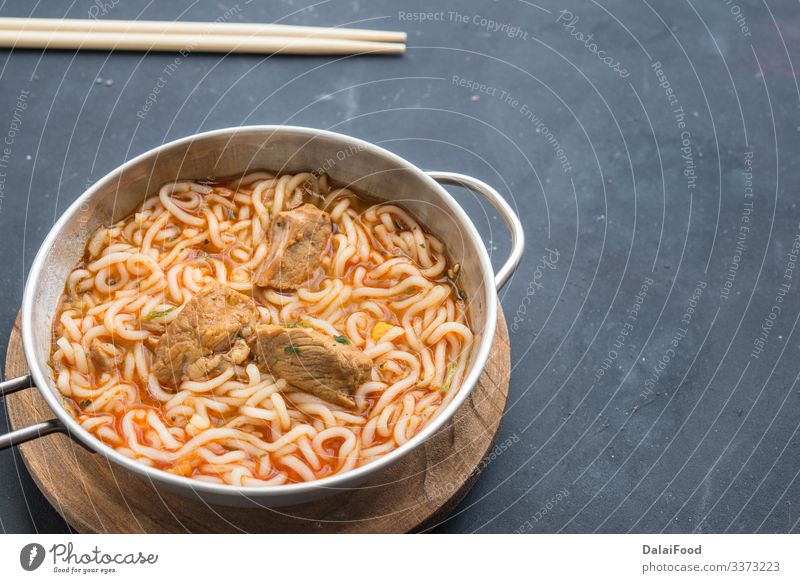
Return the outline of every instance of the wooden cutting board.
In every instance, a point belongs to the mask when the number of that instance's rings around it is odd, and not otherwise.
[[[431,528],[443,520],[466,494],[485,465],[484,459],[493,447],[507,399],[510,374],[510,352],[508,331],[503,314],[499,310],[499,321],[490,357],[476,388],[451,422],[416,450],[358,489],[300,506],[271,509],[210,506],[197,498],[191,499],[158,490],[150,483],[110,462],[103,455],[91,453],[62,434],[55,434],[18,446],[33,479],[53,506],[75,530],[85,533],[217,533],[242,532],[275,533],[387,533],[421,531]],[[7,396],[7,407],[11,424],[17,428],[54,417],[35,388]],[[21,376],[28,372],[23,352],[18,318],[9,340],[6,362],[6,379]]]

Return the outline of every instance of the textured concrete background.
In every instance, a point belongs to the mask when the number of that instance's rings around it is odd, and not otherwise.
[[[255,123],[296,124],[336,130],[378,143],[424,168],[467,172],[497,186],[522,216],[529,238],[524,262],[501,296],[512,331],[513,365],[511,393],[501,438],[511,445],[490,459],[474,490],[439,530],[451,532],[692,532],[797,532],[800,488],[798,359],[799,271],[793,270],[799,230],[797,203],[800,92],[795,75],[800,39],[797,3],[748,0],[615,0],[554,2],[330,1],[307,7],[303,2],[260,3],[107,1],[43,2],[36,3],[35,16],[266,21],[408,30],[410,50],[401,58],[345,58],[176,55],[3,51],[0,72],[0,179],[1,349],[14,320],[29,263],[55,218],[88,185],[129,158],[163,142],[203,130]],[[68,528],[42,498],[15,453],[0,452],[0,526],[7,532],[60,532]],[[477,224],[498,266],[509,249],[502,221],[468,194],[453,190]],[[2,2],[0,16],[29,16],[30,2]]]

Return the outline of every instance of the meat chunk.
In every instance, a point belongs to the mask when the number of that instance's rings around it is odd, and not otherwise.
[[[330,216],[311,204],[304,204],[297,208],[277,214],[270,230],[270,248],[267,256],[255,276],[256,286],[269,287],[284,291],[295,289],[307,280],[319,266],[321,258],[328,244],[332,231]]]
[[[335,337],[307,328],[286,328],[267,324],[258,326],[250,345],[257,362],[277,378],[285,379],[289,384],[302,391],[310,393],[324,400],[348,408],[356,408],[352,395],[357,387],[369,379],[373,361],[343,337]]]
[[[114,344],[105,342],[95,339],[92,342],[88,351],[88,355],[96,371],[101,372],[110,372],[118,367],[122,364],[123,357],[122,353]]]
[[[259,315],[253,300],[215,281],[206,286],[186,303],[180,313],[168,326],[156,345],[153,371],[157,379],[165,385],[174,386],[187,379],[194,380],[218,374],[233,364],[241,364],[248,356],[250,351],[245,338],[251,334]]]

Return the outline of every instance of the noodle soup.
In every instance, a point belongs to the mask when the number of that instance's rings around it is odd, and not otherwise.
[[[465,304],[456,283],[459,266],[450,264],[443,244],[402,207],[362,196],[311,173],[278,176],[260,171],[235,180],[168,183],[123,221],[97,230],[88,241],[83,259],[69,275],[54,323],[51,364],[56,384],[67,406],[82,427],[120,453],[148,465],[200,480],[242,486],[271,485],[311,481],[357,468],[391,452],[416,435],[456,393],[466,372],[473,337]]]

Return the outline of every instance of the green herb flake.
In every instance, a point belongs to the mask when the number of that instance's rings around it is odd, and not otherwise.
[[[420,243],[419,246],[420,248],[425,249],[426,247],[424,243]]]
[[[339,343],[342,344],[347,345],[351,344],[350,340],[345,336],[343,335],[336,335],[338,336],[334,336],[334,340]]]
[[[92,404],[91,400],[85,399],[87,400],[82,400],[79,404],[82,410],[88,407]]]
[[[442,394],[446,394],[448,391],[453,377],[455,373],[456,367],[456,363],[451,363],[449,366],[447,375],[444,383],[441,389]]]
[[[175,309],[175,307],[170,307],[162,311],[154,311],[147,314],[146,317],[149,319],[156,319],[161,318],[165,316]]]
[[[204,245],[208,245],[209,243],[209,239],[204,239],[203,243]]]
[[[284,352],[288,354],[299,355],[301,354],[301,351],[299,347],[289,345],[284,348]]]
[[[291,323],[284,325],[284,328],[291,329],[300,327],[300,323],[298,322],[293,322],[295,323]]]

